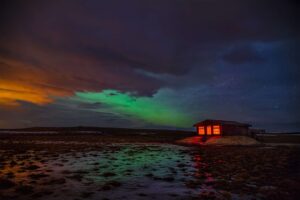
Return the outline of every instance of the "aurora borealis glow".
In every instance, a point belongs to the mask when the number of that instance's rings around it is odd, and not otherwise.
[[[296,131],[300,129],[299,78],[299,27],[295,25],[299,20],[299,3],[293,0],[229,1],[214,0],[210,1],[178,0],[143,1],[137,0],[123,1],[119,0],[107,1],[82,0],[42,1],[31,1],[5,0],[1,2],[0,41],[0,128],[13,128],[39,126],[89,126],[167,128],[191,128],[195,122],[209,118],[242,121],[272,131]]]
[[[136,117],[149,123],[160,125],[182,127],[186,127],[190,126],[190,122],[192,121],[192,117],[187,114],[183,109],[173,106],[168,105],[168,103],[156,100],[155,96],[151,98],[149,97],[137,97],[132,95],[128,93],[121,93],[117,91],[113,90],[105,90],[99,93],[83,92],[77,92],[75,99],[81,101],[91,103],[100,103],[110,107],[113,111],[130,116]],[[101,109],[98,110],[101,112]]]

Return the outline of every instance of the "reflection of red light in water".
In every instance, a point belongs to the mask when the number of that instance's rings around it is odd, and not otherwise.
[[[201,159],[200,154],[199,156],[198,154],[194,156],[193,159],[195,162],[199,162]]]
[[[199,177],[201,176],[201,172],[200,168],[202,167],[201,160],[202,160],[200,155],[198,154],[197,154],[193,156],[194,166],[196,168],[195,175],[194,173],[195,177]]]
[[[193,160],[195,163],[195,168],[199,169],[201,165],[201,159],[200,155],[194,155]]]
[[[194,154],[193,156],[194,166],[196,170],[194,176],[194,177],[198,178],[205,179],[204,183],[211,183],[215,181],[211,173],[205,171],[211,167],[206,164],[208,163],[203,162],[202,156],[199,154]]]

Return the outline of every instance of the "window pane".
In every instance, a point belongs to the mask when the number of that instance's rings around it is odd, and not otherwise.
[[[200,126],[199,128],[198,126],[198,131],[199,135],[205,135],[205,131],[204,126]]]
[[[212,133],[212,127],[211,126],[207,126],[207,135],[211,135]]]
[[[220,135],[221,131],[220,130],[220,126],[219,125],[215,125],[214,127],[213,125],[213,134],[218,135]]]

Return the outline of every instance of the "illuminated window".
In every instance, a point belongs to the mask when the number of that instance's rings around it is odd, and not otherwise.
[[[207,132],[207,135],[211,135],[212,133],[212,127],[211,126],[207,126],[207,130],[206,128]]]
[[[199,135],[205,135],[205,131],[204,126],[200,126],[199,128],[198,126],[198,131]]]
[[[218,135],[220,135],[221,131],[220,130],[220,126],[218,125],[214,125],[213,128],[213,134]]]

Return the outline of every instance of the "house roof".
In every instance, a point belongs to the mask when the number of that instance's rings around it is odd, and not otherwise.
[[[234,121],[217,120],[211,119],[206,119],[206,120],[199,122],[193,125],[193,126],[206,125],[226,125],[241,126],[245,126],[250,127],[251,125],[246,123],[242,123]]]

